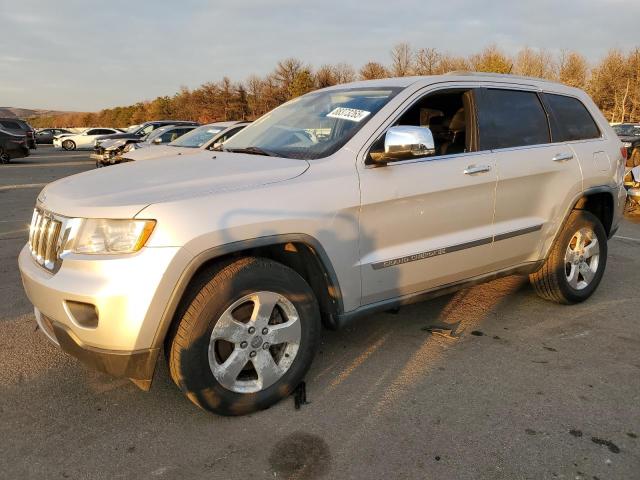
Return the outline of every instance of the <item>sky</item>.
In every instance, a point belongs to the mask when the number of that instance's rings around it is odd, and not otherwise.
[[[93,111],[174,94],[182,86],[192,87],[227,76],[234,81],[244,80],[251,74],[264,75],[273,69],[278,60],[294,56],[316,67],[324,63],[348,62],[358,68],[368,61],[390,62],[390,50],[398,42],[409,42],[415,49],[430,47],[456,55],[469,55],[493,43],[510,54],[523,47],[543,48],[553,53],[564,49],[577,50],[594,63],[611,48],[627,49],[640,45],[640,0],[546,0],[528,1],[506,0],[389,0],[347,1],[242,0],[220,1],[190,0],[106,0],[0,0],[0,106],[77,111]]]

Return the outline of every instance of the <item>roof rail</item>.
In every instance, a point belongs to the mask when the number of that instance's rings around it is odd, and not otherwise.
[[[551,80],[538,77],[523,76],[519,75],[507,74],[496,73],[488,72],[479,72],[463,70],[448,71],[445,75],[470,76],[480,76],[494,78],[499,78],[508,79],[506,78],[525,80],[541,82],[552,83],[558,83]]]

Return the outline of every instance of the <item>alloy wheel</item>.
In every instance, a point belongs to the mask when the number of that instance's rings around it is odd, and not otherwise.
[[[600,249],[597,237],[594,231],[590,228],[585,227],[577,231],[573,236],[570,241],[565,254],[565,276],[570,286],[576,290],[581,290],[587,287],[595,277],[598,269],[600,253]]]
[[[267,291],[260,291],[242,297],[229,306],[216,323],[211,334],[208,351],[209,366],[216,380],[226,389],[239,393],[255,393],[267,388],[275,383],[286,374],[296,357],[301,341],[301,322],[297,310],[287,298],[280,294]]]

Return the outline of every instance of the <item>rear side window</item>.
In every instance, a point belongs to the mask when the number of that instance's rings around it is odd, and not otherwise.
[[[535,92],[495,89],[488,89],[483,92],[483,98],[479,112],[480,140],[481,150],[495,149],[544,144],[550,142],[549,128],[546,114],[540,100]]]
[[[588,110],[578,99],[562,95],[552,94],[545,94],[545,98],[553,118],[552,125],[552,134],[554,142],[583,140],[586,139],[599,138],[601,134],[596,124]]]
[[[21,130],[23,129],[20,125],[19,123],[12,121],[0,121],[0,125],[8,129]]]

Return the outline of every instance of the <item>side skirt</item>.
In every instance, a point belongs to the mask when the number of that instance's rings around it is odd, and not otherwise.
[[[383,311],[425,301],[476,285],[484,283],[500,278],[517,274],[527,274],[535,272],[544,265],[544,260],[534,262],[530,262],[506,269],[497,271],[463,280],[455,283],[447,284],[424,291],[390,299],[359,307],[355,310],[338,315],[335,317],[337,329],[341,329],[364,317]]]

